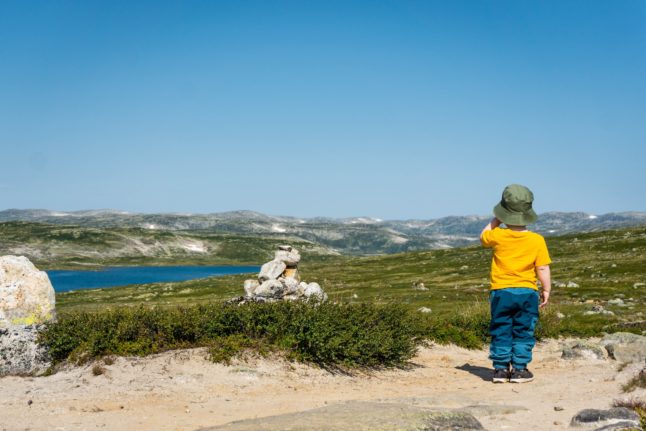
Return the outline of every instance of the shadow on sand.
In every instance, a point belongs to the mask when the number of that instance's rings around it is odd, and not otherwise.
[[[454,367],[459,370],[465,371],[478,377],[485,381],[491,381],[493,373],[493,370],[490,368],[479,366],[472,365],[468,363],[462,364],[464,365]]]

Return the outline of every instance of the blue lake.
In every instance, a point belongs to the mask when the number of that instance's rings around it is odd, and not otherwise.
[[[258,266],[165,266],[161,267],[140,266],[136,267],[110,267],[97,271],[59,270],[46,271],[56,292],[62,292],[81,289],[104,288],[136,284],[183,281],[216,276],[250,273],[256,273],[260,270]]]

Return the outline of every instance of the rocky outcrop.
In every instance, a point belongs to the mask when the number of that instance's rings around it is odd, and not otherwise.
[[[562,348],[562,359],[604,359],[608,358],[624,364],[635,363],[642,363],[646,362],[646,336],[625,332],[618,332],[616,333],[608,334],[599,341],[585,340],[574,340],[563,343]]]
[[[311,431],[389,431],[393,430],[404,431],[415,431],[422,430],[437,431],[460,430],[467,431],[484,430],[483,426],[474,416],[467,412],[454,410],[434,410],[405,404],[353,401],[345,403],[336,404],[312,410],[269,417],[238,421],[226,425],[203,429],[202,431],[217,431],[221,430],[234,431],[281,431],[288,430]]]
[[[47,274],[43,271],[39,271],[25,256],[0,256],[0,327],[8,327],[16,325],[31,325],[43,323],[55,317],[55,293]]]
[[[595,426],[597,430],[609,430],[632,429],[641,430],[640,419],[636,412],[624,407],[619,407],[606,410],[586,409],[579,412],[571,419],[571,426]]]
[[[601,341],[601,343],[605,348],[611,358],[616,360],[621,363],[642,363],[646,361],[646,336],[623,332],[615,333],[606,335]]]
[[[2,256],[0,260],[0,376],[38,374],[44,372],[50,365],[46,349],[37,342],[39,332],[43,324],[55,318],[55,297],[54,290],[46,273],[38,270],[26,257],[10,256]]]
[[[41,374],[47,370],[50,366],[51,362],[45,347],[38,344],[37,339],[39,331],[42,327],[41,325],[17,325],[10,327],[0,327],[0,376],[15,375],[34,375]]]
[[[576,341],[565,343],[562,348],[562,359],[598,359],[602,360],[606,357],[603,349],[597,344],[583,340],[576,340]]]
[[[250,279],[245,281],[244,286],[245,296],[233,301],[242,302],[270,302],[284,300],[306,300],[327,301],[327,296],[319,284],[314,282],[308,283],[301,281],[298,266],[301,259],[299,251],[288,245],[278,246],[273,260],[262,265],[257,279]]]

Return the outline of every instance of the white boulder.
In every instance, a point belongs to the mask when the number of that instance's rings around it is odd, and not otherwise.
[[[0,327],[8,327],[16,325],[32,325],[47,322],[55,317],[55,293],[52,285],[46,273],[37,269],[26,257],[9,255],[0,257]]]

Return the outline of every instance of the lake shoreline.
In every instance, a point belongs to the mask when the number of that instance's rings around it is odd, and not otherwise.
[[[78,270],[58,269],[45,271],[50,279],[56,293],[61,293],[82,290],[103,289],[145,284],[181,282],[230,275],[250,274],[258,271],[260,267],[256,265],[143,265],[141,266],[107,266],[100,269],[84,270]]]

